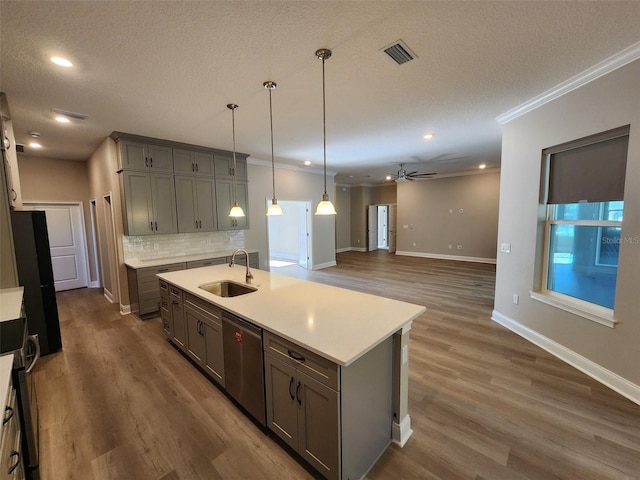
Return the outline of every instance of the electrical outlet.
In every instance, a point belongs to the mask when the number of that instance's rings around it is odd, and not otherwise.
[[[454,210],[453,212],[453,209],[449,209],[449,214],[453,214]]]
[[[452,245],[450,243],[448,246],[448,249],[452,249]]]
[[[518,303],[519,305],[519,295],[517,294],[513,294],[513,303],[517,305]]]
[[[463,246],[459,244],[458,246],[457,244],[457,250],[462,250],[463,248]]]
[[[153,249],[157,251],[158,249],[159,251],[159,245],[158,243],[154,243],[153,245]]]
[[[464,213],[464,209],[460,208],[459,210],[459,214],[463,214]]]
[[[414,248],[416,246],[416,242],[413,242],[412,246],[413,244]]]
[[[501,243],[500,246],[500,252],[505,253],[510,253],[511,247],[510,243]]]

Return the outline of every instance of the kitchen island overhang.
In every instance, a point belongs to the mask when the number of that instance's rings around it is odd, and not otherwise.
[[[392,377],[392,421],[389,427],[389,440],[401,446],[405,444],[412,432],[408,406],[408,357],[409,335],[412,321],[425,311],[426,307],[254,269],[252,285],[257,291],[234,297],[221,297],[203,290],[200,286],[214,282],[228,280],[239,283],[245,283],[245,267],[239,266],[218,265],[209,267],[159,274],[159,278],[225,311],[229,312],[324,358],[349,371],[357,371],[355,364],[370,352],[383,348],[381,344],[391,345],[388,355],[392,365],[388,366]]]

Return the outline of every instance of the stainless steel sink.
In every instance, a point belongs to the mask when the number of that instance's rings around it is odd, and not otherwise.
[[[250,293],[255,291],[258,289],[249,285],[248,285],[226,280],[200,285],[199,288],[218,296],[223,297],[233,297]]]

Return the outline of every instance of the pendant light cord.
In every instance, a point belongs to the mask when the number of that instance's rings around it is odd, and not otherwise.
[[[276,197],[275,192],[275,175],[274,152],[274,148],[273,129],[272,106],[272,98],[271,93],[272,88],[268,88],[269,94],[270,118],[270,123],[271,145],[272,172],[273,199],[277,198]]]
[[[236,106],[230,109],[232,110],[232,128],[233,150],[233,170],[234,192],[234,206],[238,206],[237,193],[237,189],[236,170],[237,166],[236,165],[236,151],[235,128],[235,109],[238,107]]]
[[[323,95],[323,149],[324,153],[323,157],[324,173],[324,194],[323,199],[327,198],[326,175],[326,104],[325,95],[326,97],[325,88],[325,59],[323,56],[322,61],[322,75],[323,79],[322,83]]]

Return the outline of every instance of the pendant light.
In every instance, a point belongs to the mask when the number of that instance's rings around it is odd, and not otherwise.
[[[269,92],[270,121],[271,141],[271,153],[272,171],[273,191],[273,195],[272,202],[267,211],[267,216],[283,215],[282,208],[278,205],[275,193],[275,172],[274,153],[273,130],[272,103],[271,93],[276,88],[277,84],[272,81],[267,81],[262,84]]]
[[[234,204],[229,213],[229,217],[245,217],[245,214],[241,207],[239,206],[237,196],[236,166],[236,154],[235,131],[235,111],[239,106],[235,104],[227,104],[227,108],[229,108],[232,112],[232,124],[233,146],[233,178],[234,200]]]
[[[331,57],[332,52],[328,49],[318,49],[315,53],[316,57],[322,61],[322,76],[323,98],[323,138],[324,160],[323,162],[324,166],[324,193],[321,201],[318,205],[315,214],[318,215],[335,215],[336,211],[333,204],[329,199],[326,186],[326,123],[325,80],[325,70],[324,66],[325,60]]]

